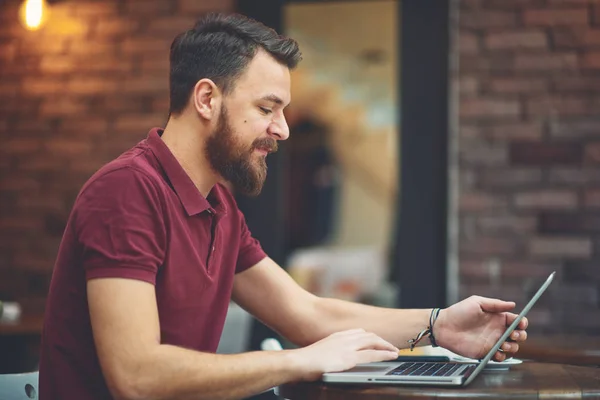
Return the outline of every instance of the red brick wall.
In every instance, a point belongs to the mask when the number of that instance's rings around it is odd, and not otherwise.
[[[26,297],[43,299],[47,291],[51,271],[65,222],[75,197],[82,184],[96,169],[145,136],[149,127],[164,124],[168,110],[168,50],[174,35],[191,26],[197,18],[208,11],[233,9],[233,0],[154,0],[100,1],[64,0],[52,5],[50,19],[46,27],[36,32],[26,31],[17,21],[17,9],[21,1],[7,0],[0,3],[0,299]]]
[[[456,55],[459,63],[453,72],[458,81],[459,135],[459,265],[461,298],[473,293],[517,299],[519,308],[548,274],[556,269],[558,278],[531,315],[537,330],[568,332],[600,332],[600,0],[460,0]]]

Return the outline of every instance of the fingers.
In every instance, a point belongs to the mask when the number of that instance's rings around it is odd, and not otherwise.
[[[366,349],[379,350],[387,351],[395,353],[397,358],[399,350],[397,347],[378,336],[373,333],[367,332],[357,334],[358,337],[356,341],[357,350],[362,350]]]
[[[510,340],[517,342],[522,342],[526,340],[527,338],[527,332],[523,330],[516,330],[512,332],[510,336]]]
[[[501,350],[506,353],[515,353],[519,350],[519,346],[518,343],[514,342],[506,342],[501,345]]]
[[[509,311],[513,309],[517,305],[513,302],[509,302],[496,299],[486,298],[481,296],[479,299],[480,306],[483,311],[488,312],[496,313]]]
[[[496,361],[501,362],[505,360],[506,359],[506,355],[503,353],[499,351],[498,351],[493,358]]]
[[[524,318],[518,323],[517,329],[524,330],[528,327],[528,321],[526,317],[522,317]],[[507,321],[507,325],[511,325],[514,321],[518,316],[517,314],[511,313],[507,313],[506,315]]]
[[[357,364],[385,361],[394,360],[398,358],[398,353],[393,351],[379,350],[368,349],[366,350],[362,350],[357,353]]]

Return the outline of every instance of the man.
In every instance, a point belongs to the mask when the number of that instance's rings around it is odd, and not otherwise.
[[[73,207],[61,244],[48,298],[40,364],[40,399],[209,399],[244,398],[289,381],[318,379],[324,372],[345,370],[359,363],[395,359],[398,350],[432,324],[436,343],[465,356],[478,357],[486,353],[514,317],[512,303],[475,296],[436,313],[431,310],[393,310],[316,297],[300,288],[279,266],[267,257],[250,233],[232,195],[219,183],[226,180],[238,191],[254,196],[260,192],[266,175],[265,157],[290,135],[282,109],[290,102],[290,71],[301,60],[297,44],[258,23],[238,15],[211,15],[175,39],[171,48],[170,117],[164,129],[154,129],[139,144],[99,170],[83,187]],[[215,355],[230,298],[297,345],[299,349],[229,355]],[[512,337],[518,342],[526,339],[526,319]],[[504,343],[504,352],[517,351],[517,342]]]

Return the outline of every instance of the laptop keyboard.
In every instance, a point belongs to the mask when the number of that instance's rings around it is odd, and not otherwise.
[[[450,376],[466,364],[459,363],[450,363],[442,362],[444,363],[424,362],[406,362],[386,374],[388,375],[411,376]]]

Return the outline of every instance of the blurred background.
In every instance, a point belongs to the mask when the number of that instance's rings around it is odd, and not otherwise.
[[[252,231],[269,254],[303,286],[317,294],[391,307],[443,307],[474,294],[516,301],[519,310],[550,273],[557,270],[556,280],[529,315],[531,337],[600,337],[600,101],[600,0],[320,0],[1,0],[0,5],[0,297],[6,308],[0,323],[0,373],[35,368],[45,300],[63,230],[78,191],[95,170],[141,140],[152,127],[165,125],[168,111],[168,52],[172,39],[209,11],[242,12],[298,40],[305,59],[292,74],[292,103],[286,112],[292,136],[269,161],[269,174],[264,191],[258,198],[237,198]],[[232,304],[220,352],[258,349],[263,338],[278,336]]]

